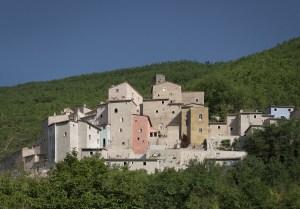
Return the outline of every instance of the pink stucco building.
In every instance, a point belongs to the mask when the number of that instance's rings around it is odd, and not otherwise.
[[[148,116],[140,115],[133,115],[132,132],[132,148],[134,153],[137,154],[142,154],[146,153],[147,150],[149,145],[149,141],[151,125]]]

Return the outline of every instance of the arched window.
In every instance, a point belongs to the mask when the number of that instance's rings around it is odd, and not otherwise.
[[[114,110],[114,113],[118,113],[118,109],[116,107]]]

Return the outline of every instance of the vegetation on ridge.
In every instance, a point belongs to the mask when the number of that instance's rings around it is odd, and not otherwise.
[[[128,69],[102,73],[97,73],[46,82],[37,82],[24,84],[11,87],[0,87],[0,158],[17,149],[35,142],[41,130],[41,123],[48,115],[59,111],[65,107],[86,104],[92,107],[107,98],[107,89],[113,84],[128,81],[144,96],[149,97],[153,77],[157,73],[164,73],[169,80],[182,85],[184,90],[201,90],[206,92],[206,103],[209,107],[211,115],[218,114],[223,116],[228,112],[235,112],[242,108],[263,110],[270,104],[286,105],[291,104],[300,106],[300,37],[279,45],[272,49],[233,61],[224,63],[204,64],[186,61],[163,63]]]

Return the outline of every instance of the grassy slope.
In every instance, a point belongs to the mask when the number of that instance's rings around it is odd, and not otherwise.
[[[128,81],[144,96],[149,97],[153,76],[158,72],[166,75],[168,80],[181,84],[185,90],[204,90],[206,94],[206,101],[212,114],[218,114],[223,115],[227,112],[237,111],[241,108],[251,109],[263,109],[270,104],[292,104],[300,106],[300,38],[282,44],[272,49],[230,62],[224,63],[218,63],[207,65],[199,63],[186,61],[157,64],[129,69],[78,76],[54,81],[29,83],[7,88],[0,88],[0,158],[9,153],[34,142],[39,134],[42,120],[54,112],[59,112],[63,107],[81,105],[85,103],[92,107],[107,98],[107,89],[113,84]]]

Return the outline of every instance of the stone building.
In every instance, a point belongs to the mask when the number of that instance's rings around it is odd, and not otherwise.
[[[110,89],[109,87],[108,98],[109,101],[120,100],[133,100],[134,103],[138,106],[143,103],[143,98],[128,82],[124,82],[118,85],[114,86],[113,85]]]
[[[135,154],[145,154],[148,149],[149,145],[150,134],[151,130],[151,124],[148,116],[140,115],[133,115],[132,118],[132,142],[133,146],[132,149]]]
[[[186,146],[190,144],[193,146],[202,145],[204,141],[208,138],[208,108],[203,106],[204,105],[186,105],[182,107],[181,120],[181,132],[182,146]]]
[[[273,106],[268,107],[266,111],[267,114],[272,115],[273,115],[274,118],[278,118],[282,119],[280,118],[290,119],[290,116],[293,111],[294,111],[295,107],[293,106],[281,106],[271,105]]]

